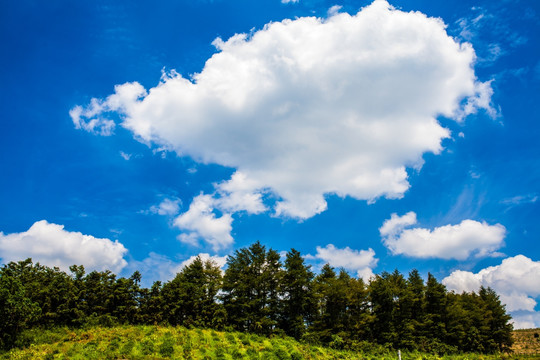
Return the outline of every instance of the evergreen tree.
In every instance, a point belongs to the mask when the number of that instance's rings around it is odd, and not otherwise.
[[[284,330],[286,334],[300,340],[306,329],[306,324],[311,322],[313,318],[314,308],[315,305],[313,295],[312,281],[314,276],[310,269],[311,267],[306,265],[300,253],[293,248],[287,253],[284,267],[285,269],[283,274],[281,286],[281,291],[283,295],[282,304],[283,303],[280,320],[280,328]]]
[[[424,333],[435,342],[440,343],[446,342],[447,334],[446,330],[447,308],[447,294],[446,287],[442,284],[438,282],[432,274],[428,273],[428,278],[426,286],[425,301]]]
[[[310,327],[309,331],[320,341],[324,343],[330,343],[337,338],[334,336],[345,330],[346,326],[347,306],[347,289],[351,277],[343,270],[341,270],[338,277],[333,269],[329,264],[325,264],[321,270],[321,272],[314,280],[314,297],[316,301],[316,310],[314,320]]]
[[[163,314],[164,303],[161,291],[162,289],[162,285],[161,281],[155,281],[152,285],[150,289],[145,288],[141,289],[140,314],[142,323],[155,325],[160,324],[164,321],[164,312]]]
[[[487,339],[485,347],[487,352],[505,351],[510,349],[513,341],[512,338],[512,333],[513,327],[510,322],[511,318],[506,312],[505,307],[501,302],[499,297],[493,289],[481,287],[478,294],[484,305],[484,318],[486,323],[484,336]]]
[[[217,308],[216,298],[220,287],[221,277],[221,270],[211,261],[203,262],[199,256],[192,263],[184,267],[176,276],[172,281],[165,284],[161,293],[164,305],[164,315],[166,320],[173,325],[208,327],[212,324],[214,314]]]
[[[409,273],[409,276],[406,282],[406,290],[403,296],[408,310],[407,328],[407,333],[403,334],[403,347],[411,349],[414,348],[421,348],[427,343],[424,334],[422,333],[424,316],[425,302],[425,287],[424,282],[416,268]]]
[[[370,310],[369,293],[366,285],[362,278],[357,279],[351,279],[347,288],[347,304],[346,331],[350,342],[369,341],[373,339],[372,334],[370,330],[372,326],[373,316]]]
[[[396,329],[396,323],[395,319],[399,297],[399,290],[396,286],[396,282],[401,284],[404,278],[396,271],[392,274],[385,272],[375,276],[370,283],[369,287],[370,297],[370,301],[374,318],[372,330],[375,340],[381,344],[396,344],[398,337]]]
[[[248,247],[236,251],[234,256],[228,256],[228,266],[223,279],[223,294],[222,298],[228,318],[229,324],[238,330],[266,334],[272,333],[275,328],[279,314],[277,306],[278,292],[281,273],[278,253],[272,250],[266,251],[266,249],[259,241]]]

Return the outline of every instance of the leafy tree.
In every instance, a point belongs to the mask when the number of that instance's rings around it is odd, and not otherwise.
[[[26,292],[18,275],[20,275],[17,270],[26,268],[31,263],[30,259],[16,263],[10,263],[0,270],[0,347],[7,348],[11,346],[22,331],[33,323],[40,314],[40,309],[38,305],[26,296]]]

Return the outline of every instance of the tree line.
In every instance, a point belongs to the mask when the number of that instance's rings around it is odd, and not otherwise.
[[[257,242],[228,256],[226,271],[222,272],[215,263],[197,258],[183,269],[169,282],[156,281],[150,288],[140,286],[141,276],[137,270],[130,278],[118,277],[108,270],[86,273],[83,266],[72,265],[68,274],[58,269],[32,263],[31,259],[7,264],[0,269],[0,345],[5,348],[12,346],[21,332],[26,328],[64,326],[75,327],[99,325],[108,326],[119,324],[160,324],[242,331],[266,335],[288,335],[299,340],[343,349],[364,350],[376,344],[394,348],[435,352],[473,352],[490,353],[508,350],[512,343],[510,317],[493,289],[481,287],[478,292],[457,294],[449,291],[430,274],[425,283],[417,270],[411,271],[407,277],[397,271],[376,275],[368,282],[352,277],[344,270],[324,265],[318,275],[314,273],[298,251],[291,249],[282,263],[277,252]]]

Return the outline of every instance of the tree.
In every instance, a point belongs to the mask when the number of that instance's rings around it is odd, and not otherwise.
[[[38,305],[26,296],[25,290],[21,281],[13,270],[18,268],[21,269],[32,263],[30,258],[26,260],[18,263],[11,263],[3,267],[0,271],[0,348],[7,348],[11,347],[19,334],[27,327],[33,324],[40,313],[40,309]]]
[[[267,252],[265,246],[257,242],[248,247],[237,250],[233,256],[228,256],[227,267],[223,280],[223,294],[222,298],[228,318],[229,324],[239,331],[247,331],[262,334],[269,334],[273,332],[277,324],[278,315],[277,301],[279,297],[278,291],[281,275],[279,254],[270,248]]]
[[[446,326],[447,312],[447,294],[446,287],[442,284],[438,282],[432,274],[428,273],[428,278],[426,286],[425,301],[424,334],[437,343],[445,343],[447,336]]]
[[[279,326],[284,330],[286,334],[300,340],[306,329],[306,324],[312,321],[314,310],[314,303],[312,283],[314,275],[311,271],[309,266],[305,265],[304,260],[299,251],[292,249],[287,253],[284,265],[284,271],[281,284],[281,293],[283,294],[282,307]]]
[[[360,279],[351,279],[347,288],[347,314],[346,331],[349,335],[350,342],[367,341],[371,341],[373,338],[370,330],[374,319],[370,311],[369,294],[367,287],[363,279],[359,278]]]
[[[499,297],[493,289],[489,288],[485,288],[482,286],[479,291],[479,297],[484,304],[484,319],[486,323],[484,335],[487,340],[485,346],[486,352],[508,351],[513,343],[512,334],[513,327],[510,322],[511,318],[506,312],[505,307],[501,302]]]
[[[144,324],[155,324],[153,325],[161,324],[164,320],[163,307],[164,309],[164,303],[162,295],[162,285],[160,281],[155,281],[152,285],[150,289],[143,288],[141,291],[140,310],[141,322]]]
[[[336,275],[335,270],[329,264],[325,264],[321,270],[321,272],[314,280],[314,297],[316,301],[316,310],[314,320],[309,329],[310,332],[320,341],[324,343],[330,343],[337,338],[334,337],[344,331],[346,327],[347,305],[347,289],[351,280],[350,276],[343,270],[340,270],[339,275]]]
[[[192,263],[184,267],[176,276],[172,281],[165,284],[161,293],[164,305],[164,315],[166,320],[173,325],[208,327],[213,323],[213,316],[217,309],[218,305],[216,301],[218,292],[221,284],[221,269],[211,261],[204,262],[199,256]]]

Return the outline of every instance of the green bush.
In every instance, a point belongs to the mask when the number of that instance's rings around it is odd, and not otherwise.
[[[164,338],[162,342],[159,346],[159,347],[158,351],[160,355],[164,357],[169,358],[173,357],[175,351],[174,348],[174,338],[169,334],[171,333],[166,333]]]
[[[152,339],[144,339],[140,344],[140,348],[143,355],[150,355],[154,353],[155,349],[154,343]]]

